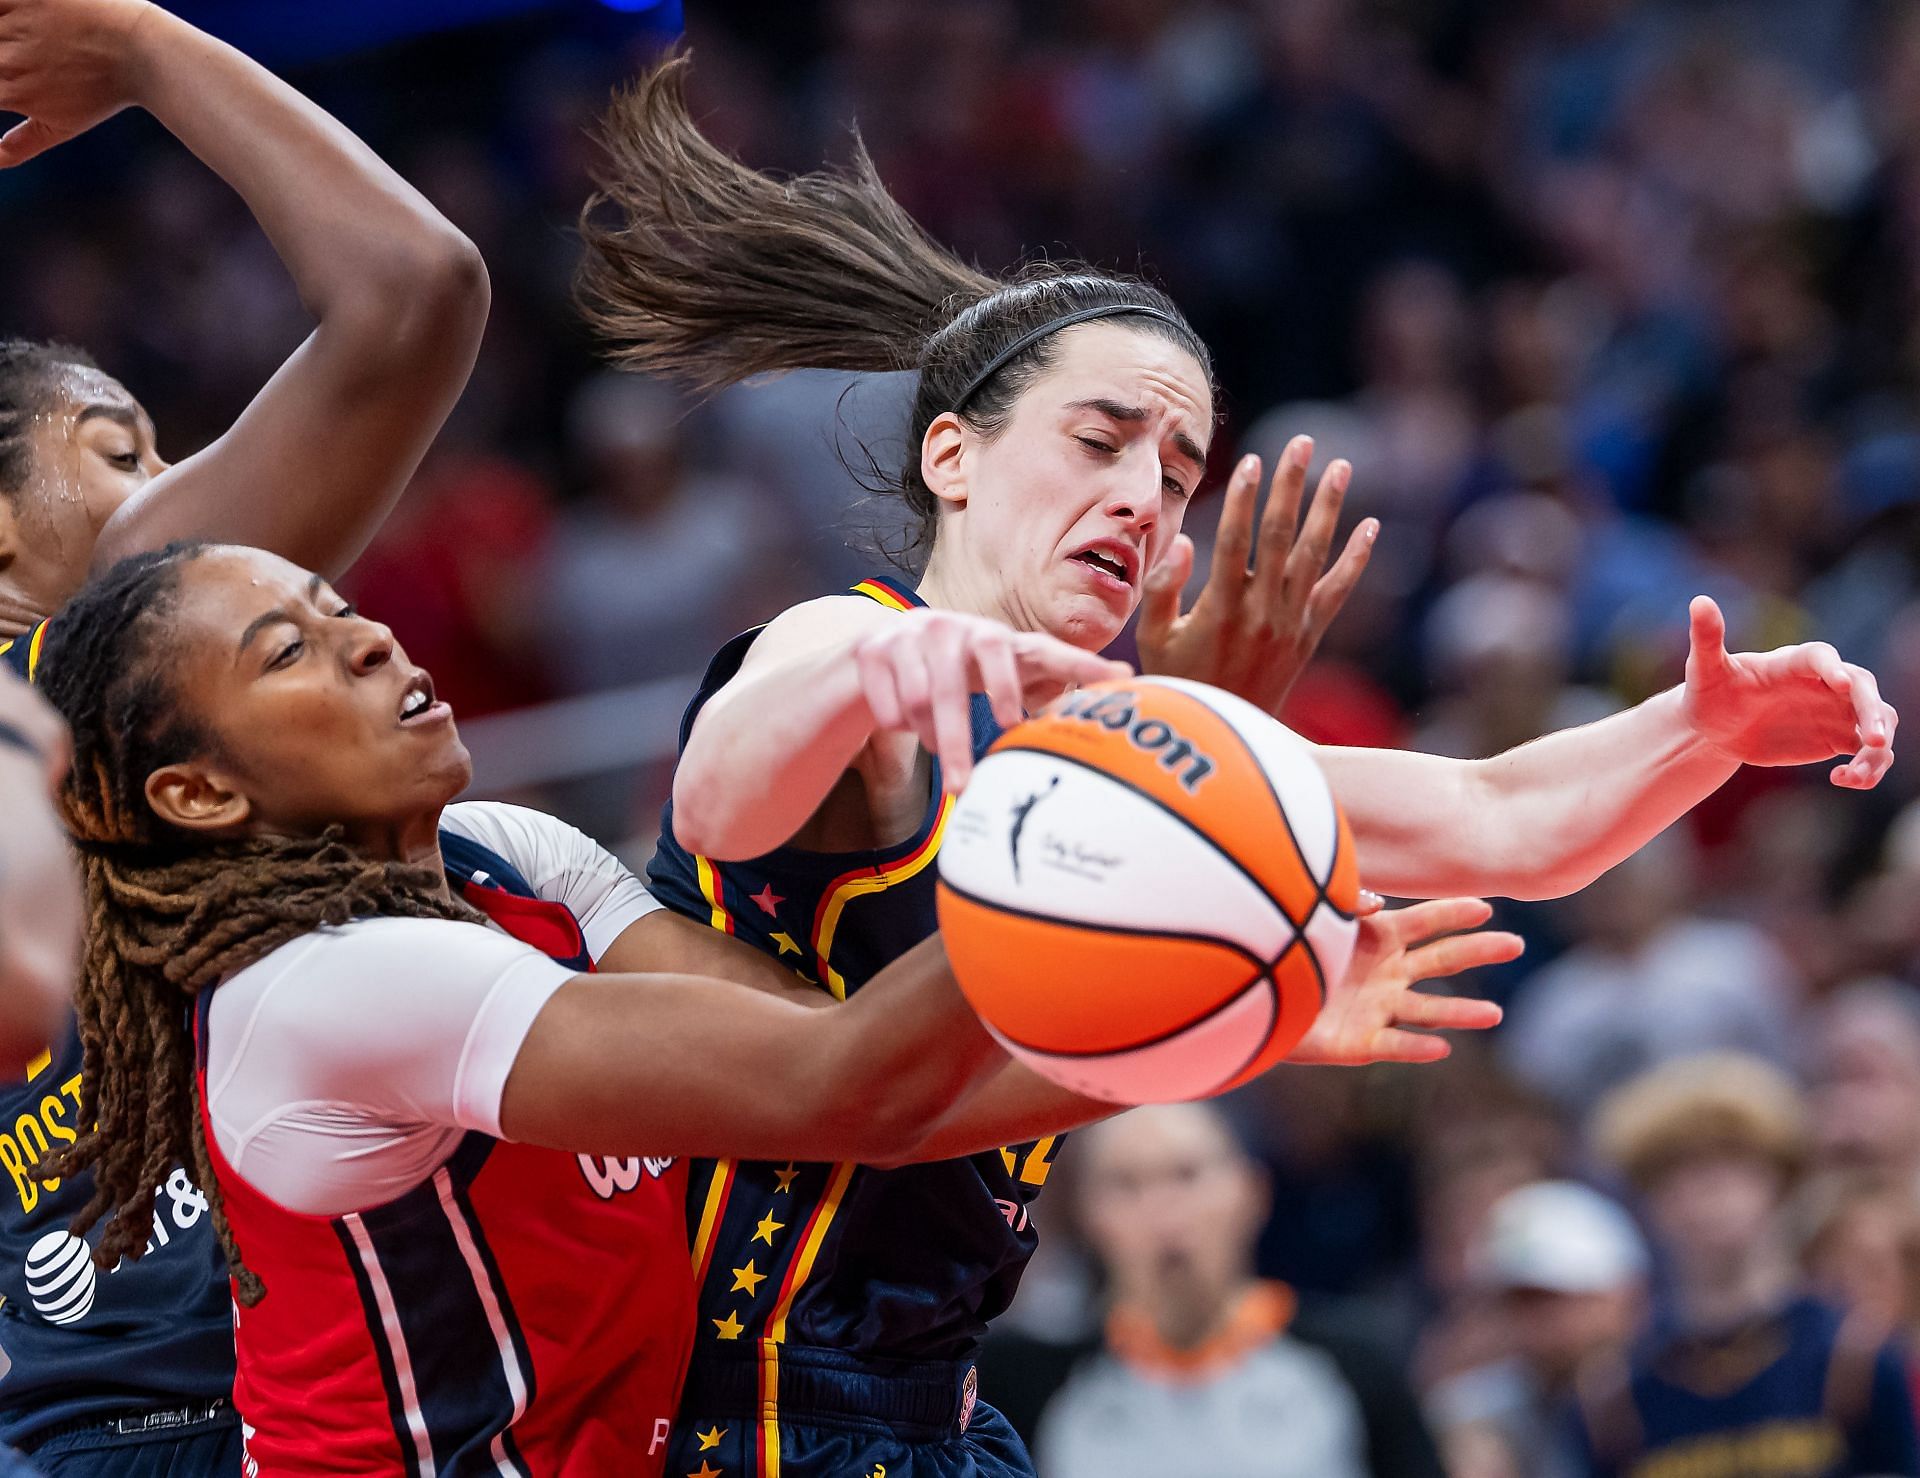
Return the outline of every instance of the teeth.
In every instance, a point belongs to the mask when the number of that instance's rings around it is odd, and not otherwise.
[[[402,718],[410,717],[423,710],[427,707],[427,695],[422,691],[417,690],[409,694],[403,705],[402,712]]]
[[[1117,560],[1098,551],[1088,551],[1082,556],[1085,560],[1121,578],[1125,578],[1125,566]]]

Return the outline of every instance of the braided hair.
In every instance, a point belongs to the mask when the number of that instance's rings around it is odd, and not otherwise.
[[[98,367],[89,355],[69,345],[0,338],[0,496],[12,497],[25,485],[32,468],[32,454],[29,436],[35,417],[45,412],[56,393],[61,371],[72,368],[94,369]]]
[[[243,1305],[255,1305],[266,1291],[235,1243],[210,1159],[195,1084],[195,1052],[189,1022],[194,998],[275,948],[317,927],[371,914],[471,920],[477,916],[444,894],[444,877],[433,867],[372,860],[344,844],[337,829],[312,837],[213,837],[172,827],[155,815],[144,794],[147,777],[168,763],[219,752],[214,733],[181,709],[169,669],[168,615],[177,607],[183,570],[214,545],[178,543],[127,559],[83,590],[51,627],[40,674],[43,691],[73,729],[73,764],[58,801],[82,862],[87,910],[83,968],[75,999],[85,1062],[80,1122],[94,1127],[45,1163],[45,1179],[91,1171],[95,1190],[71,1227],[76,1237],[106,1219],[94,1261],[107,1270],[144,1252],[157,1188],[175,1165],[192,1164]]]
[[[575,287],[582,311],[617,366],[671,378],[699,391],[717,390],[761,374],[801,368],[919,372],[904,459],[892,473],[874,464],[873,490],[903,499],[916,524],[909,553],[931,549],[940,504],[921,476],[921,446],[934,419],[951,410],[985,438],[999,434],[1022,392],[1058,358],[1058,341],[1046,327],[1099,312],[1128,315],[1114,320],[1173,342],[1197,359],[1212,386],[1212,360],[1204,343],[1165,292],[1137,278],[1066,263],[1036,263],[1003,280],[968,266],[928,237],[888,192],[856,130],[851,164],[782,179],[755,171],[720,150],[699,131],[684,99],[688,57],[682,52],[656,67],[617,97],[598,127],[604,157],[579,227],[586,247]]]

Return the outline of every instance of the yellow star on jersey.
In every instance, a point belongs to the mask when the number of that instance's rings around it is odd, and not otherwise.
[[[767,1275],[759,1274],[756,1269],[754,1260],[750,1259],[746,1266],[732,1269],[734,1281],[731,1291],[745,1291],[750,1297],[757,1296],[757,1285],[766,1279]]]
[[[799,945],[790,935],[784,932],[773,932],[770,937],[778,947],[778,956],[791,952],[797,954],[802,952]]]
[[[722,1429],[716,1426],[703,1433],[696,1433],[700,1451],[707,1451],[717,1447],[727,1434],[727,1429]]]
[[[774,1194],[783,1194],[790,1193],[798,1171],[793,1162],[789,1162],[785,1167],[774,1171],[778,1183]]]
[[[688,1474],[686,1478],[721,1478],[722,1470],[711,1467],[704,1458],[698,1471]]]
[[[778,1222],[770,1212],[758,1224],[753,1241],[764,1241],[770,1248],[773,1244],[773,1234],[779,1230],[784,1229],[785,1223]]]
[[[743,1332],[744,1326],[734,1313],[730,1312],[725,1319],[710,1320],[715,1324],[719,1340],[738,1340]]]

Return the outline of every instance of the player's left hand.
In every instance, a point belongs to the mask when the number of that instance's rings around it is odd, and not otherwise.
[[[27,116],[0,138],[0,168],[15,166],[97,125],[133,103],[133,33],[152,6],[143,0],[0,0],[0,109]]]
[[[1221,687],[1275,714],[1367,565],[1379,526],[1376,519],[1365,519],[1353,532],[1335,565],[1326,567],[1351,475],[1350,463],[1336,460],[1325,470],[1302,526],[1300,510],[1314,447],[1310,437],[1295,437],[1280,456],[1255,544],[1254,513],[1262,462],[1252,453],[1240,459],[1228,481],[1209,578],[1191,610],[1182,614],[1179,600],[1193,566],[1193,542],[1182,534],[1146,577],[1137,634],[1143,672],[1188,678]]]
[[[1685,715],[1696,733],[1728,759],[1758,766],[1792,766],[1848,755],[1853,757],[1830,772],[1831,783],[1846,788],[1874,788],[1893,761],[1892,741],[1898,724],[1898,713],[1881,698],[1873,673],[1847,662],[1826,642],[1812,642],[1761,653],[1728,654],[1725,621],[1715,601],[1700,595],[1690,605],[1690,647],[1683,698]]]
[[[1316,1022],[1286,1060],[1302,1064],[1362,1065],[1379,1062],[1431,1063],[1450,1055],[1450,1043],[1425,1033],[1436,1030],[1486,1030],[1501,1022],[1502,1008],[1486,1000],[1416,992],[1415,983],[1513,960],[1523,952],[1524,942],[1515,934],[1480,929],[1492,916],[1491,906],[1477,898],[1441,899],[1392,910],[1380,909],[1378,899],[1370,899],[1374,912],[1362,916],[1352,959],[1344,979],[1331,983]]]

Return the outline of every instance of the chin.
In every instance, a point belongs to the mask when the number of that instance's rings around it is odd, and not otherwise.
[[[1127,617],[1117,614],[1105,604],[1085,598],[1075,598],[1051,615],[1045,626],[1045,633],[1084,651],[1097,652],[1111,644],[1124,629]]]

